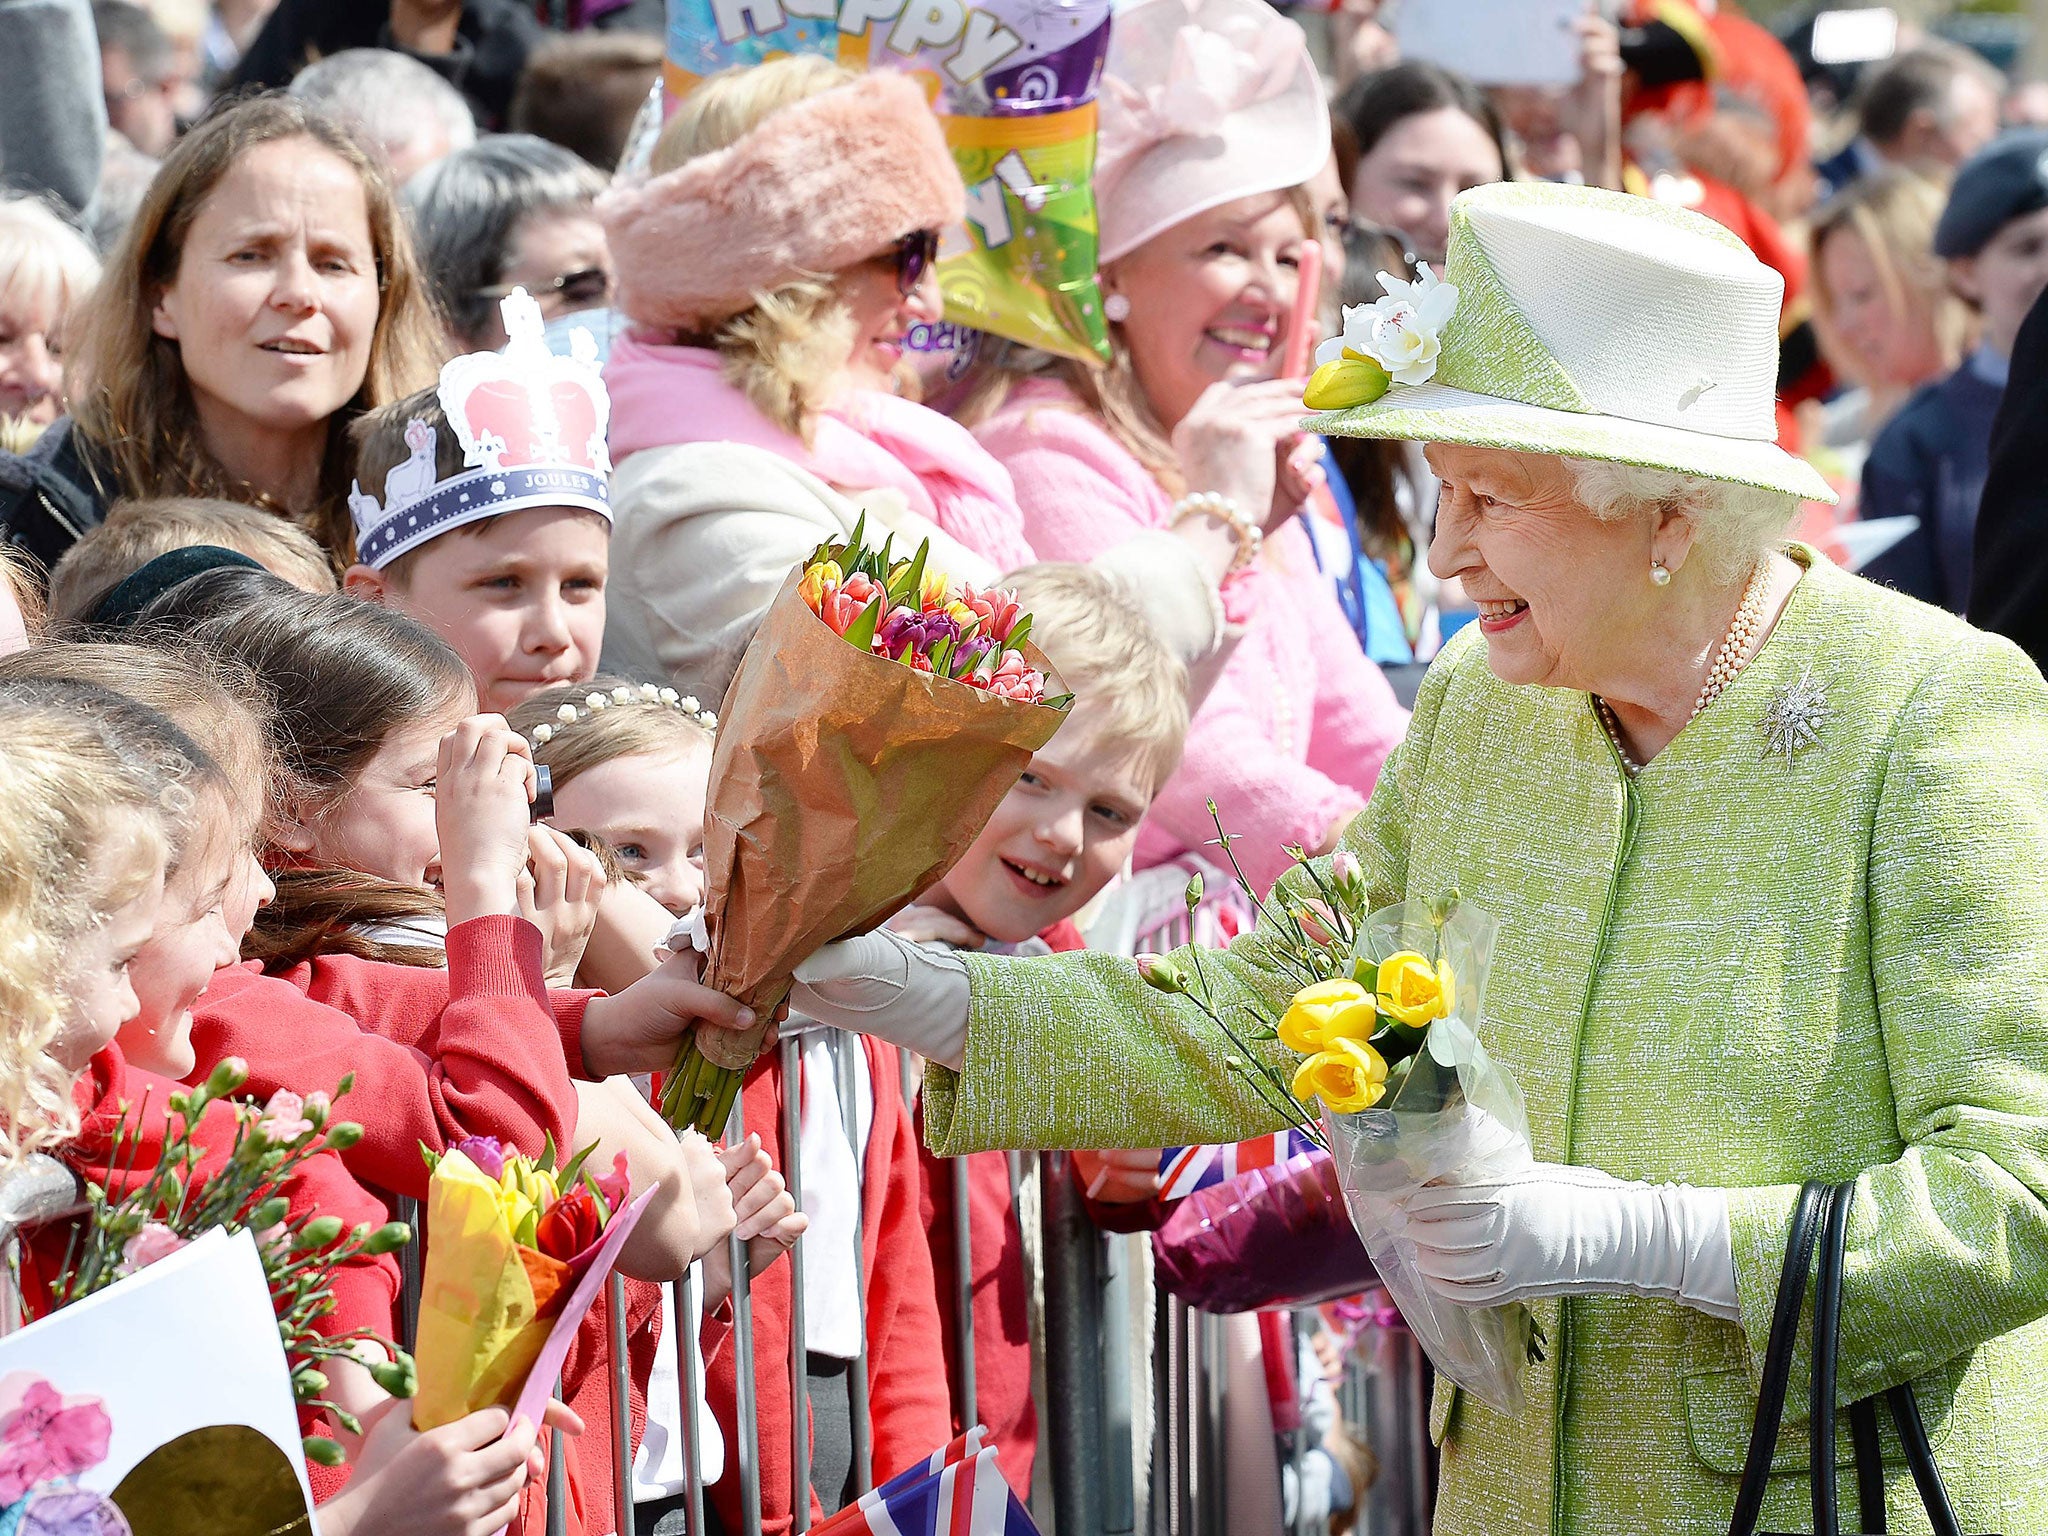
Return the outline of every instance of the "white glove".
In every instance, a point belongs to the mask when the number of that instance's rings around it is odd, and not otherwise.
[[[1623,1182],[1597,1169],[1533,1162],[1524,1168],[1468,1184],[1427,1184],[1399,1200],[1398,1234],[1415,1247],[1418,1270],[1435,1293],[1463,1305],[1491,1305],[1542,1297],[1615,1293],[1671,1299],[1725,1320],[1739,1320],[1727,1199],[1721,1190]]]
[[[884,928],[828,945],[797,967],[789,1004],[796,1011],[841,1028],[877,1037],[957,1071],[964,1063],[970,993],[966,968],[949,947],[916,945]]]

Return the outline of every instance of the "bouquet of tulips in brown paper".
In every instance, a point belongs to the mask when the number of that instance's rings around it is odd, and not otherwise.
[[[877,927],[943,875],[972,842],[1030,759],[1061,724],[1071,697],[1055,694],[1050,665],[1029,643],[1031,620],[1009,593],[957,585],[927,565],[928,545],[906,560],[864,545],[862,523],[846,542],[822,545],[788,580],[759,627],[720,709],[705,822],[707,984],[746,1003],[761,1021],[747,1034],[691,1037],[664,1084],[661,1108],[671,1125],[718,1134],[799,963],[827,943]]]

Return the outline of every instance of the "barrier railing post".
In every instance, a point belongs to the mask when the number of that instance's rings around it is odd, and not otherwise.
[[[615,1270],[608,1279],[606,1291],[607,1323],[606,1329],[612,1430],[612,1480],[618,1536],[636,1536],[632,1481],[632,1453],[630,1415],[630,1364],[624,1279]]]
[[[735,1230],[727,1239],[732,1291],[735,1382],[735,1468],[738,1473],[744,1536],[761,1536],[762,1525],[754,1339],[746,1248]],[[743,1092],[734,1097],[727,1128],[727,1146],[737,1146],[746,1139]]]
[[[412,1240],[397,1251],[400,1279],[397,1342],[410,1353],[416,1344],[417,1322],[422,1298],[425,1239],[420,1201],[402,1196],[395,1199],[394,1218],[405,1223],[413,1234]]]
[[[1194,1312],[1199,1373],[1194,1399],[1197,1413],[1196,1470],[1199,1515],[1197,1529],[1205,1536],[1225,1536],[1228,1520],[1226,1405],[1225,1399],[1229,1375],[1224,1318],[1204,1312]]]
[[[548,1536],[567,1536],[568,1488],[566,1461],[567,1447],[563,1432],[558,1429],[550,1432],[545,1503],[545,1529]],[[558,1377],[554,1393],[559,1399],[564,1393]]]
[[[956,1339],[954,1392],[956,1416],[963,1427],[978,1423],[973,1299],[974,1293],[970,1164],[966,1157],[949,1159],[953,1212],[954,1295],[952,1299]]]
[[[861,1349],[850,1369],[852,1469],[856,1494],[868,1492],[874,1485],[866,1334],[867,1312],[864,1272],[865,1208],[865,1162],[859,1130],[858,1095],[853,1053],[864,1049],[858,1036],[834,1029],[830,1037],[835,1060],[837,1096],[842,1120],[855,1165],[854,1283],[859,1302]]]
[[[804,1240],[799,1236],[789,1252],[791,1294],[788,1363],[790,1381],[791,1433],[792,1530],[799,1534],[810,1530],[810,1447],[807,1402],[807,1353],[805,1302]],[[802,1038],[790,1035],[780,1042],[783,1098],[780,1142],[784,1177],[791,1196],[799,1210],[803,1203],[801,1144],[803,1097]]]
[[[700,1316],[701,1266],[693,1264],[671,1288],[671,1305],[677,1323],[673,1345],[677,1352],[680,1441],[685,1467],[685,1536],[705,1536],[699,1406],[704,1400],[704,1381],[700,1342],[693,1320]]]
[[[1045,1442],[1050,1458],[1056,1527],[1062,1536],[1098,1536],[1102,1530],[1101,1469],[1103,1421],[1100,1387],[1102,1361],[1096,1307],[1100,1295],[1097,1265],[1100,1243],[1072,1178],[1069,1156],[1063,1152],[1041,1153],[1041,1195],[1044,1263],[1044,1299],[1047,1396],[1053,1422]]]
[[[1296,1493],[1293,1526],[1294,1536],[1312,1536],[1312,1532],[1321,1527],[1321,1522],[1311,1522],[1306,1512],[1306,1490],[1305,1468],[1311,1445],[1311,1433],[1308,1422],[1308,1409],[1314,1395],[1314,1382],[1301,1373],[1302,1347],[1307,1340],[1302,1309],[1293,1309],[1288,1312],[1289,1326],[1285,1333],[1286,1344],[1292,1353],[1289,1375],[1297,1381],[1296,1389],[1298,1420],[1291,1437],[1291,1451],[1295,1474]]]
[[[1099,1232],[1095,1234],[1101,1278],[1099,1293],[1100,1387],[1102,1422],[1102,1530],[1106,1536],[1127,1536],[1135,1531],[1137,1509],[1134,1460],[1133,1365],[1130,1332],[1132,1274],[1123,1236]]]

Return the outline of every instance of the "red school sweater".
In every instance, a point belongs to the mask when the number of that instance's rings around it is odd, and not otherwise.
[[[540,932],[522,918],[495,915],[459,924],[448,932],[446,969],[393,964],[344,955],[320,956],[269,977],[254,962],[220,971],[195,1011],[193,1038],[200,1075],[222,1056],[239,1055],[251,1064],[251,1085],[307,1087],[355,1071],[357,1085],[336,1112],[365,1125],[365,1139],[347,1155],[364,1181],[423,1200],[427,1176],[418,1145],[440,1149],[468,1134],[487,1134],[536,1156],[550,1133],[560,1149],[574,1147],[575,1092],[569,1079],[586,1077],[580,1043],[583,1013],[596,991],[546,989]],[[573,1491],[593,1530],[610,1530],[610,1421],[603,1295],[582,1322],[564,1371],[564,1395],[588,1425],[571,1461]],[[627,1281],[631,1441],[636,1447],[645,1424],[645,1395],[658,1334],[658,1290]],[[531,1529],[542,1528],[528,1498]]]
[[[94,1057],[73,1091],[81,1114],[81,1131],[58,1155],[68,1166],[118,1199],[141,1185],[164,1154],[168,1097],[183,1085],[129,1064],[117,1046],[111,1044]],[[316,1324],[319,1333],[333,1338],[363,1327],[392,1335],[400,1273],[394,1257],[363,1255],[336,1267],[330,1277],[335,1309]],[[292,1219],[315,1214],[337,1217],[347,1229],[365,1223],[375,1228],[390,1218],[385,1204],[352,1177],[336,1153],[322,1152],[304,1161],[283,1187]],[[30,1313],[47,1312],[49,1288],[60,1276],[66,1242],[54,1228],[29,1245],[24,1254],[23,1297]],[[195,1174],[200,1182],[219,1170],[232,1152],[238,1123],[230,1104],[217,1101],[208,1106],[192,1138],[202,1154]],[[323,1501],[344,1486],[349,1470],[308,1465],[317,1501]],[[308,1433],[330,1432],[315,1415],[301,1411],[302,1428]],[[131,1140],[116,1163],[115,1132],[125,1121]]]
[[[249,1092],[262,1098],[279,1088],[328,1090],[353,1071],[355,1090],[336,1104],[336,1115],[362,1124],[366,1135],[342,1157],[358,1180],[394,1194],[425,1198],[428,1177],[419,1146],[441,1150],[468,1135],[490,1135],[528,1155],[539,1155],[547,1135],[561,1148],[574,1146],[576,1099],[571,1076],[583,1076],[579,1026],[589,992],[551,997],[544,983],[542,936],[532,924],[516,916],[486,916],[458,924],[448,932],[446,971],[329,956],[267,977],[254,962],[221,969],[194,1010],[195,1083],[223,1058],[237,1055],[250,1066]]]
[[[929,1250],[919,1215],[920,1179],[916,1135],[901,1095],[897,1050],[869,1037],[863,1037],[874,1095],[874,1112],[864,1166],[863,1273],[865,1277],[873,1474],[879,1482],[944,1445],[951,1437],[951,1417]],[[790,1446],[793,1408],[788,1363],[791,1265],[779,1261],[751,1283],[763,1536],[777,1536],[792,1529]],[[735,1402],[735,1351],[727,1344],[706,1368],[706,1392],[728,1447],[726,1475],[709,1492],[726,1529],[740,1529]],[[749,1072],[743,1097],[746,1129],[759,1134],[777,1169],[782,1166],[780,1135],[784,1083],[777,1053],[771,1051]],[[706,1348],[714,1325],[707,1319]]]

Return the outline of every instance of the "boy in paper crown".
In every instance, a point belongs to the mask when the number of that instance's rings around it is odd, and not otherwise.
[[[957,865],[890,925],[915,940],[1028,954],[1084,947],[1074,919],[1126,867],[1150,803],[1180,761],[1189,718],[1186,669],[1148,626],[1137,599],[1114,578],[1078,564],[1045,563],[1025,568],[1007,582],[1033,620],[1032,635],[1076,699],[1066,724],[1031,761]],[[1036,1434],[1026,1302],[1028,1289],[1005,1152],[963,1158],[969,1207],[977,1401],[972,1419],[989,1426],[1006,1480],[1017,1490],[1031,1487]],[[952,1164],[923,1154],[924,1206],[949,1366],[958,1358],[953,1316],[956,1178]],[[1157,1192],[1158,1153],[1154,1150],[1075,1154],[1092,1195],[1119,1203],[1142,1203]]]
[[[401,610],[434,630],[460,654],[473,675],[483,709],[503,713],[542,688],[595,675],[604,627],[611,522],[606,445],[609,403],[588,337],[580,333],[574,357],[555,357],[546,346],[538,304],[521,288],[501,301],[509,343],[503,351],[464,355],[444,366],[438,385],[368,414],[356,425],[357,475],[349,500],[356,537],[356,561],[343,578],[348,591]]]

